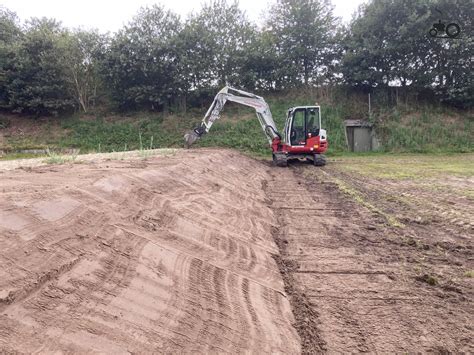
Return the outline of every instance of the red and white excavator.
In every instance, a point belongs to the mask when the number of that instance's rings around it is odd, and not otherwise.
[[[299,106],[293,107],[288,110],[285,126],[282,134],[279,133],[275,124],[269,107],[263,98],[254,94],[226,86],[216,96],[200,125],[193,130],[186,133],[184,137],[186,145],[188,148],[198,139],[209,131],[213,123],[218,119],[227,101],[235,102],[255,109],[257,117],[271,147],[273,155],[273,161],[276,166],[287,166],[288,160],[302,158],[306,158],[312,160],[316,166],[322,166],[326,164],[326,160],[323,154],[328,149],[327,131],[321,128],[321,121],[320,106]]]

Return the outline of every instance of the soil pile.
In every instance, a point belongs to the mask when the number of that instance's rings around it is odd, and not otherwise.
[[[279,252],[270,233],[276,217],[266,203],[262,185],[267,176],[266,166],[238,154],[226,151],[200,150],[177,153],[173,156],[131,161],[112,160],[102,162],[39,167],[0,172],[0,350],[9,352],[100,351],[117,353],[134,352],[275,352],[294,353],[300,350],[299,336],[292,325],[294,321],[281,276],[272,255]]]

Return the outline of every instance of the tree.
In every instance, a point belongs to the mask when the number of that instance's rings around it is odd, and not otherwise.
[[[172,44],[181,29],[179,17],[159,6],[154,5],[150,8],[142,8],[134,19],[122,30],[113,39],[106,57],[103,73],[111,91],[113,99],[123,108],[144,108],[157,109],[161,106],[166,106],[171,97],[179,93],[180,89],[177,80],[179,76],[176,51]]]
[[[21,35],[21,31],[19,27],[18,20],[16,14],[3,7],[0,7],[0,108],[9,108],[9,101],[7,89],[7,73],[11,68],[13,64],[14,52],[14,48],[20,39]]]
[[[435,93],[442,102],[448,103],[461,108],[474,108],[474,74],[473,70],[474,36],[474,8],[471,0],[439,0],[434,4],[435,8],[441,11],[442,16],[436,11],[432,11],[430,18],[431,22],[437,22],[440,16],[445,20],[449,19],[448,23],[455,22],[459,24],[461,28],[461,34],[456,40],[440,39],[435,38],[431,40],[432,44],[430,48],[429,57],[429,65],[428,76],[430,80],[429,86],[434,88]]]
[[[240,80],[244,87],[248,88],[250,90],[258,89],[263,90],[274,90],[279,79],[277,74],[280,67],[280,62],[277,54],[277,50],[274,41],[273,34],[265,30],[261,31],[256,33],[254,37],[247,47],[245,56],[243,58],[243,66],[241,71]]]
[[[474,39],[468,34],[472,32],[472,18],[474,18],[474,9],[470,0],[439,0],[435,2],[427,0],[374,0],[360,7],[359,12],[350,24],[350,31],[345,41],[346,51],[343,62],[343,70],[345,81],[353,86],[364,86],[368,88],[379,86],[409,86],[415,89],[433,89],[442,100],[461,106],[472,106],[474,97],[473,90],[471,65]],[[429,37],[428,32],[434,22],[438,22],[440,15],[443,21],[458,22],[463,30],[461,37],[455,40]],[[440,10],[442,14],[437,13],[436,9]]]
[[[88,112],[89,108],[94,105],[101,94],[102,84],[100,73],[100,69],[101,61],[105,54],[108,40],[108,36],[101,35],[96,31],[76,30],[72,32],[65,32],[61,39],[60,45],[64,55],[64,63],[65,75],[71,94],[83,112]]]
[[[57,114],[74,108],[74,99],[69,95],[63,62],[64,52],[59,44],[63,31],[59,23],[54,20],[44,18],[40,19],[33,18],[28,23],[24,35],[15,50],[13,64],[10,70],[6,72],[7,80],[7,91],[11,108],[18,112],[33,113],[37,115],[46,114]]]
[[[347,52],[344,59],[345,73],[347,80],[354,83],[369,86],[386,85],[395,81],[404,86],[416,79],[413,75],[420,74],[419,65],[424,66],[426,60],[421,53],[426,52],[428,43],[424,30],[426,22],[429,16],[428,5],[424,0],[419,1],[403,0],[398,1],[388,0],[375,0],[360,7],[358,15],[351,23],[349,36],[346,42]],[[424,33],[420,37],[420,32]]]
[[[242,77],[249,47],[256,35],[256,30],[239,7],[237,2],[229,4],[224,0],[217,0],[204,4],[200,12],[189,19],[185,25],[180,37],[183,76],[190,84],[190,89],[205,89],[223,86],[227,84],[238,85],[243,84]]]
[[[276,4],[271,7],[266,24],[266,31],[272,33],[273,39],[280,65],[277,76],[281,79],[279,86],[287,86],[312,83],[317,84],[322,82],[322,78],[333,75],[330,69],[337,59],[337,51],[334,37],[338,23],[332,12],[333,8],[328,1],[310,0],[278,0]]]

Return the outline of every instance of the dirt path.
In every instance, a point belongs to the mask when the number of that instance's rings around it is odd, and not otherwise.
[[[267,177],[264,166],[243,156],[226,151],[177,152],[174,156],[128,161],[116,160],[19,169],[0,173],[0,352],[78,352],[95,351],[112,353],[161,352],[214,352],[297,353],[300,348],[299,338],[292,324],[294,320],[277,265],[272,257],[278,250],[271,237],[274,216],[266,205],[262,183]]]
[[[299,332],[303,340],[303,352],[324,351],[333,352],[411,353],[432,351],[473,353],[472,283],[464,283],[455,287],[449,284],[433,285],[417,270],[419,260],[430,261],[439,269],[459,268],[460,258],[464,267],[472,267],[472,244],[464,239],[460,246],[461,254],[449,255],[445,250],[439,251],[427,245],[421,248],[403,237],[414,233],[409,224],[402,229],[391,226],[383,214],[372,212],[341,192],[334,180],[336,172],[331,166],[321,171],[307,165],[297,164],[288,169],[268,170],[271,177],[267,186],[267,192],[279,223],[279,228],[274,234],[281,251],[281,261],[283,268],[292,303],[295,307],[310,305],[311,309],[302,315],[294,314],[304,330]],[[308,316],[313,320],[310,325],[304,323]],[[318,334],[318,342],[314,342],[314,333]],[[436,240],[431,240],[431,246],[436,245]]]

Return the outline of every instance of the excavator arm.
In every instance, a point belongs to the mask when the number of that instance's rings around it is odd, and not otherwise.
[[[210,129],[214,122],[220,118],[220,114],[223,109],[226,102],[229,101],[238,103],[255,109],[258,120],[270,144],[272,144],[273,139],[277,137],[281,139],[281,137],[274,122],[269,106],[262,97],[240,90],[227,86],[226,86],[216,95],[214,100],[207,112],[200,125],[193,130],[185,134],[184,139],[188,148],[190,146],[203,135],[209,132]]]

